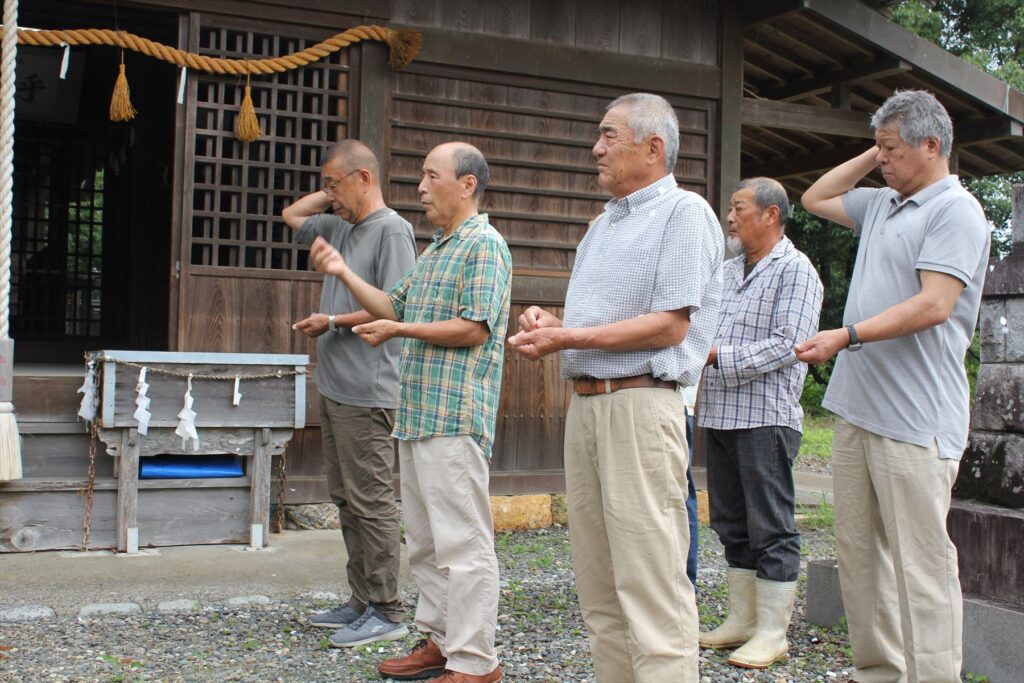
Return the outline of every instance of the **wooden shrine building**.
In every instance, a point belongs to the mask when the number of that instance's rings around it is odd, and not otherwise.
[[[928,88],[947,106],[956,124],[954,162],[964,177],[1024,169],[1024,95],[887,20],[885,0],[309,0],[36,0],[21,3],[19,25],[39,29],[114,28],[198,53],[234,58],[281,57],[359,24],[416,28],[424,45],[409,67],[392,71],[384,44],[366,40],[302,69],[252,79],[252,96],[264,136],[247,144],[233,137],[245,79],[188,72],[179,104],[179,68],[133,52],[123,55],[137,117],[130,123],[110,123],[107,106],[121,54],[107,46],[71,48],[67,78],[60,79],[61,48],[18,48],[11,326],[16,341],[14,402],[23,439],[24,479],[0,484],[0,552],[67,547],[62,530],[81,528],[82,489],[90,439],[77,413],[84,352],[101,349],[225,353],[307,354],[315,364],[316,345],[288,325],[318,309],[321,276],[309,269],[306,252],[280,218],[281,207],[319,186],[318,158],[327,144],[348,137],[364,140],[382,158],[386,201],[413,223],[422,246],[432,232],[416,199],[420,165],[431,146],[458,138],[479,146],[491,164],[493,178],[482,205],[510,246],[514,264],[512,320],[529,304],[561,308],[577,244],[608,197],[598,188],[591,149],[605,104],[628,91],[663,94],[678,111],[682,140],[674,172],[681,186],[701,194],[721,212],[742,175],[780,177],[795,199],[822,172],[872,144],[867,115],[897,88]],[[562,436],[569,386],[559,378],[557,357],[534,364],[507,353],[492,474],[493,494],[562,490]],[[310,372],[304,428],[296,431],[286,451],[288,503],[328,501],[321,465],[318,395]],[[98,455],[97,506],[113,505],[99,495],[115,481],[110,459]],[[40,528],[26,543],[25,525]]]

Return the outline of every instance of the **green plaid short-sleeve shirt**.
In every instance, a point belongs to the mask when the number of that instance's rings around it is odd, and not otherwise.
[[[410,273],[393,287],[389,294],[398,319],[405,322],[430,323],[459,318],[487,322],[490,333],[484,345],[456,348],[444,347],[409,338],[404,339],[399,367],[400,395],[393,437],[404,440],[417,440],[435,436],[471,435],[490,458],[499,400],[505,335],[508,321],[511,286],[511,256],[504,239],[489,223],[487,214],[479,214],[469,219],[447,237],[438,229]]]

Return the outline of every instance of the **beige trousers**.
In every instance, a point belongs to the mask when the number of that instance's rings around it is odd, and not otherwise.
[[[687,449],[683,404],[677,392],[659,388],[634,388],[601,395],[572,397],[567,417],[565,441],[566,482],[572,557],[582,615],[590,632],[591,651],[598,683],[689,683],[698,681],[698,621],[694,591],[685,571],[690,537],[685,503],[687,494]]]
[[[946,520],[959,461],[939,459],[935,445],[926,448],[880,436],[837,418],[834,430],[832,464],[840,579],[857,672],[854,678],[861,683],[907,681],[911,683],[952,683],[960,681],[962,658],[962,604],[956,550],[947,533]]]
[[[431,437],[417,441],[399,440],[402,502],[409,566],[420,592],[415,621],[417,628],[432,637],[448,660],[447,669],[474,675],[490,674],[498,665],[495,649],[495,633],[499,592],[498,564],[494,548],[494,534],[489,495],[489,463],[478,444],[469,436]]]

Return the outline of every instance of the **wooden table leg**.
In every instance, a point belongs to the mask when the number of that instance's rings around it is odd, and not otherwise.
[[[119,552],[137,553],[139,549],[137,515],[139,452],[140,447],[139,436],[135,429],[123,429],[122,437],[121,460],[118,475],[117,547]]]
[[[250,474],[251,484],[251,521],[250,548],[261,548],[267,545],[267,532],[269,524],[269,514],[271,466],[271,431],[264,427],[262,430],[254,430],[254,451],[252,469]]]

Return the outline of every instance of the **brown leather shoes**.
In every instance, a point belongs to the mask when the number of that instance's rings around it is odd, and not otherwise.
[[[445,667],[447,661],[434,641],[429,637],[422,640],[414,646],[408,655],[404,657],[385,660],[378,665],[378,671],[382,677],[400,680],[412,680],[429,678],[435,676],[442,676],[446,674]]]
[[[440,677],[433,679],[427,683],[499,683],[502,679],[502,674],[499,667],[494,669],[491,673],[483,675],[473,675],[462,672],[458,672],[450,670],[445,671]]]

